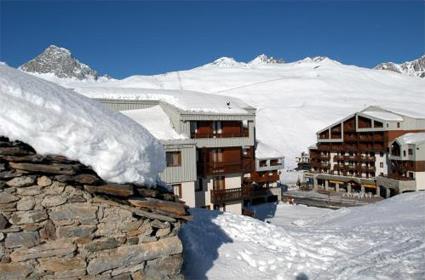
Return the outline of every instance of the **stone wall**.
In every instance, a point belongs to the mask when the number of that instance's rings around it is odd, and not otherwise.
[[[180,272],[182,264],[182,244],[177,235],[182,223],[189,218],[186,207],[164,188],[151,189],[133,184],[106,184],[89,168],[76,161],[72,161],[60,156],[40,156],[30,146],[18,141],[13,142],[4,137],[0,138],[0,279],[182,279]]]

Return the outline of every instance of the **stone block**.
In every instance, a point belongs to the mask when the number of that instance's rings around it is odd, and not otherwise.
[[[25,248],[20,248],[11,253],[10,257],[13,262],[19,262],[32,259],[51,257],[59,257],[71,254],[76,250],[76,246],[70,242],[62,239],[59,239],[54,241],[49,241],[41,245],[33,247],[29,249]]]
[[[32,210],[30,211],[18,211],[13,214],[10,219],[10,223],[16,225],[27,224],[31,224],[41,222],[47,219],[48,218],[46,212],[43,210]]]
[[[67,199],[61,195],[48,195],[42,200],[41,205],[46,208],[49,208],[61,205],[65,203],[66,203]]]
[[[25,278],[33,271],[33,267],[29,264],[25,263],[0,263],[0,280],[11,280],[15,279],[20,280]]]
[[[13,195],[6,192],[0,192],[0,204],[7,204],[13,202],[14,202],[20,199],[19,197]]]
[[[29,196],[25,197],[22,198],[22,199],[18,201],[16,206],[17,210],[22,211],[32,210],[33,209],[35,205],[35,201],[33,197]]]
[[[34,231],[29,231],[31,232],[26,232],[8,233],[6,238],[5,243],[6,248],[10,248],[25,247],[29,248],[38,245],[40,242],[40,240],[38,232]]]
[[[19,188],[20,187],[24,187],[34,185],[34,184],[36,181],[36,176],[31,175],[29,176],[23,176],[14,178],[6,182],[7,185],[11,187],[15,187]]]

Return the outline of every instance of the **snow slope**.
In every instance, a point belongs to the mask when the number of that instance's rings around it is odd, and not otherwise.
[[[275,221],[277,225],[270,224],[251,218],[228,213],[198,209],[191,210],[195,219],[183,227],[182,235],[185,251],[185,264],[184,269],[187,279],[368,279],[425,279],[425,192],[402,194],[376,204],[355,208],[350,208],[313,214],[314,218],[292,224],[279,221],[284,213]],[[296,211],[303,211],[299,207]]]
[[[270,145],[285,155],[286,165],[290,168],[295,167],[295,157],[316,141],[315,132],[344,117],[369,105],[388,106],[397,109],[406,109],[421,113],[425,105],[425,79],[400,75],[390,71],[374,70],[343,64],[325,57],[314,57],[291,63],[242,63],[230,58],[221,58],[211,63],[190,70],[173,72],[150,76],[132,76],[125,79],[88,84],[80,82],[66,83],[67,87],[82,88],[90,86],[163,89],[191,90],[236,97],[257,108],[257,126],[256,135],[259,140]]]
[[[52,83],[35,77],[4,65],[0,63],[0,135],[28,143],[40,154],[58,154],[77,160],[91,167],[105,180],[119,183],[128,182],[135,182],[147,184],[154,184],[158,175],[165,167],[165,153],[161,144],[145,129],[130,119],[121,114],[112,112],[98,103],[76,93]]]

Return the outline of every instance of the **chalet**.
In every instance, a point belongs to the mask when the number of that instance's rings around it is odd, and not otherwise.
[[[101,93],[96,99],[115,111],[119,111],[142,125],[161,141],[166,151],[167,168],[160,174],[161,179],[173,188],[176,194],[191,207],[198,207],[228,211],[241,214],[244,200],[249,199],[254,192],[253,184],[257,185],[255,194],[259,194],[257,186],[264,187],[263,194],[270,193],[268,188],[275,187],[279,177],[277,169],[283,167],[283,157],[274,155],[269,158],[264,158],[268,165],[256,170],[255,148],[259,151],[255,138],[255,117],[256,109],[239,100],[234,98],[184,91],[136,89],[97,89],[84,89],[91,91],[91,96]]]
[[[307,183],[317,189],[352,192],[369,192],[376,195],[380,195],[380,189],[376,185],[376,178],[380,176],[385,177],[391,172],[389,146],[398,137],[411,133],[425,132],[425,117],[413,115],[409,113],[403,113],[387,110],[373,105],[359,112],[354,113],[339,121],[317,132],[317,144],[310,148],[310,158],[311,172],[306,174]]]

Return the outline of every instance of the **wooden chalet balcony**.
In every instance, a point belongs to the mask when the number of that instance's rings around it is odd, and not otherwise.
[[[276,172],[271,173],[267,172],[266,172],[263,174],[259,174],[258,172],[254,172],[251,176],[252,181],[256,182],[257,183],[265,183],[269,182],[270,183],[277,182],[279,179],[279,174]]]
[[[245,173],[255,170],[255,163],[252,159],[246,160],[244,159],[240,161],[228,162],[207,162],[198,164],[198,171],[205,176],[210,175],[215,175],[235,173]]]
[[[229,188],[231,189],[211,190],[211,202],[214,204],[221,205],[226,203],[242,201],[243,197],[242,196],[242,188]]]
[[[205,138],[228,138],[245,137],[249,137],[249,131],[248,129],[244,129],[240,131],[242,132],[236,133],[224,133],[226,132],[220,133],[192,133],[191,136],[192,139]]]
[[[330,160],[330,155],[328,154],[326,155],[320,155],[319,158],[323,160]]]

